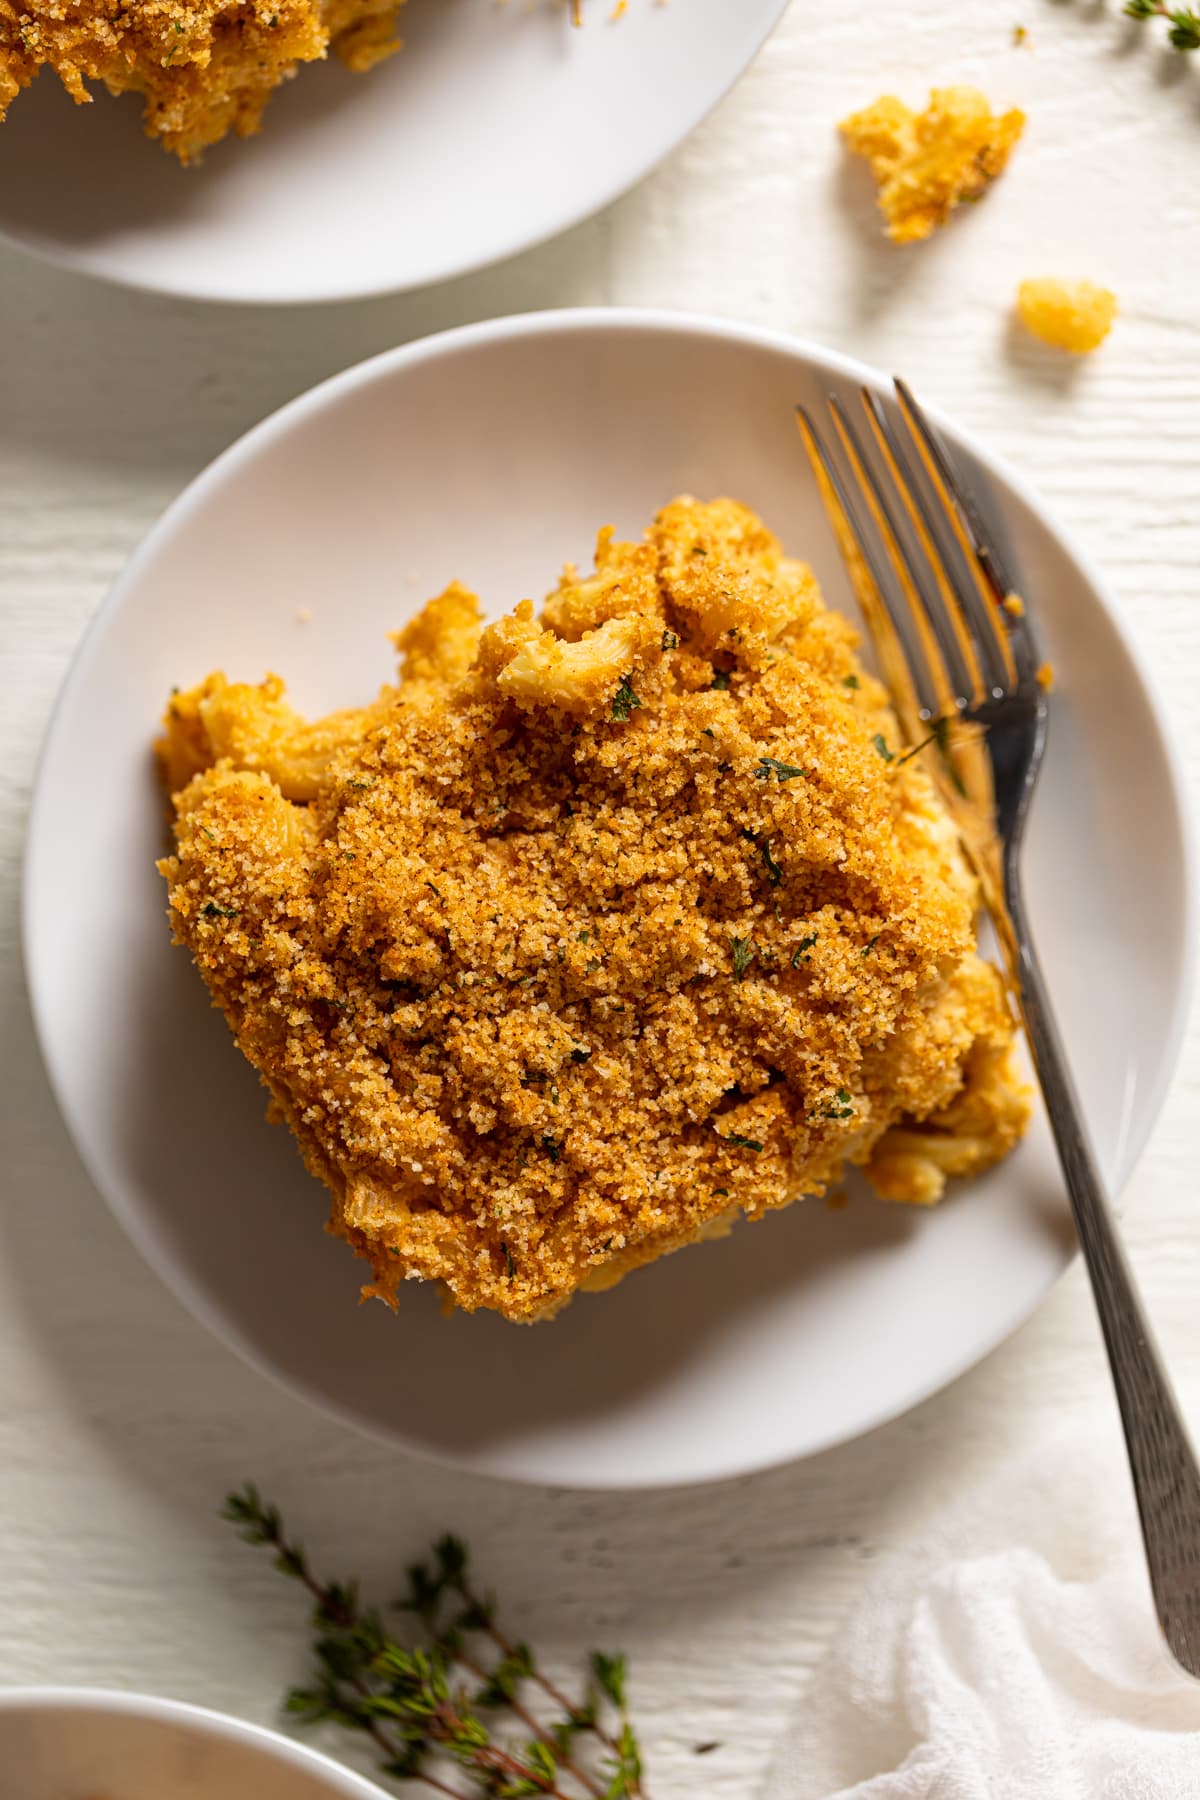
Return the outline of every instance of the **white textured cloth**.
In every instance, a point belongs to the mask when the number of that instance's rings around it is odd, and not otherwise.
[[[1200,1685],[1178,1669],[1159,1640],[1116,1421],[1105,1429],[1051,1447],[992,1487],[960,1499],[929,1527],[919,1543],[872,1571],[858,1612],[805,1694],[769,1777],[764,1800],[1200,1800]]]

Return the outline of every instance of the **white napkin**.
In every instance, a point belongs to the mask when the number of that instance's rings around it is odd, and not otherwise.
[[[989,1489],[968,1495],[931,1522],[920,1543],[873,1570],[859,1610],[804,1695],[765,1788],[765,1800],[1200,1800],[1200,1685],[1176,1668],[1157,1632],[1116,1419],[1104,1429],[1054,1445]]]

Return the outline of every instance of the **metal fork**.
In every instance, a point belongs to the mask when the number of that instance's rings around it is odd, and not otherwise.
[[[862,419],[831,396],[832,437],[824,437],[803,407],[796,414],[817,479],[909,745],[933,742],[941,755],[928,758],[976,866],[1017,994],[1094,1294],[1118,1399],[1157,1615],[1170,1652],[1188,1673],[1200,1679],[1200,1470],[1143,1310],[1095,1160],[1034,945],[1021,883],[1020,850],[1046,743],[1048,672],[1041,663],[1034,627],[1001,554],[989,538],[938,437],[905,384],[896,380],[896,408],[886,408],[876,392],[861,389]]]

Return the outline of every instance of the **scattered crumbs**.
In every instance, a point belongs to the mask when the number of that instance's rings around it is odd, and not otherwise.
[[[1017,108],[995,115],[986,97],[975,87],[960,85],[932,90],[926,110],[919,115],[895,95],[886,95],[841,122],[840,130],[850,151],[867,160],[878,187],[878,202],[889,238],[898,245],[922,241],[946,223],[960,203],[978,201],[1004,169],[1024,129],[1025,115]]]
[[[1055,676],[1052,664],[1044,661],[1037,670],[1036,677],[1039,686],[1045,691],[1050,693],[1055,683]]]
[[[1025,616],[1026,609],[1022,598],[1014,592],[1007,595],[1002,604],[1005,611],[1015,618],[1021,618]]]
[[[1012,29],[1012,39],[1014,47],[1031,47],[1031,38],[1027,27],[1022,24],[1017,24]]]
[[[310,608],[305,606],[297,609],[295,616],[296,622],[303,625],[309,623],[312,617],[312,612]]]
[[[1110,333],[1118,312],[1118,300],[1113,292],[1089,280],[1064,280],[1053,276],[1023,280],[1017,289],[1016,310],[1021,324],[1032,334],[1051,347],[1076,355],[1086,355],[1098,349]]]

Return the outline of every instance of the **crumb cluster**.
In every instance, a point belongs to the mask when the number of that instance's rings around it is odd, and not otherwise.
[[[352,70],[365,71],[400,46],[394,29],[401,0],[135,0],[0,0],[0,121],[14,98],[45,67],[54,71],[77,103],[90,102],[89,82],[102,82],[113,95],[132,91],[144,96],[145,130],[186,163],[230,132],[246,137],[259,129],[263,108],[278,85],[295,74],[298,64],[326,57],[330,46]]]
[[[978,200],[1003,171],[1023,131],[1026,117],[1016,108],[996,116],[982,92],[967,85],[932,90],[927,110],[918,114],[896,96],[885,96],[841,122],[841,131],[851,151],[867,159],[879,189],[878,199],[889,237],[902,244],[925,239],[946,222],[959,204]]]
[[[1015,1029],[999,974],[975,953],[975,888],[922,757],[905,757],[883,688],[858,663],[852,626],[823,605],[815,580],[742,505],[683,499],[659,512],[641,544],[600,533],[594,573],[567,571],[537,617],[531,601],[484,628],[473,595],[453,585],[398,634],[401,678],[371,705],[308,724],[288,707],[280,680],[240,686],[217,674],[171,701],[158,753],[173,804],[175,853],[163,861],[173,925],[332,1200],[331,1228],[371,1264],[369,1292],[392,1302],[403,1278],[438,1281],[455,1304],[529,1321],[663,1253],[826,1188],[851,1161],[890,1199],[936,1201],[948,1175],[986,1167],[1021,1136],[1028,1104],[1010,1063]]]

